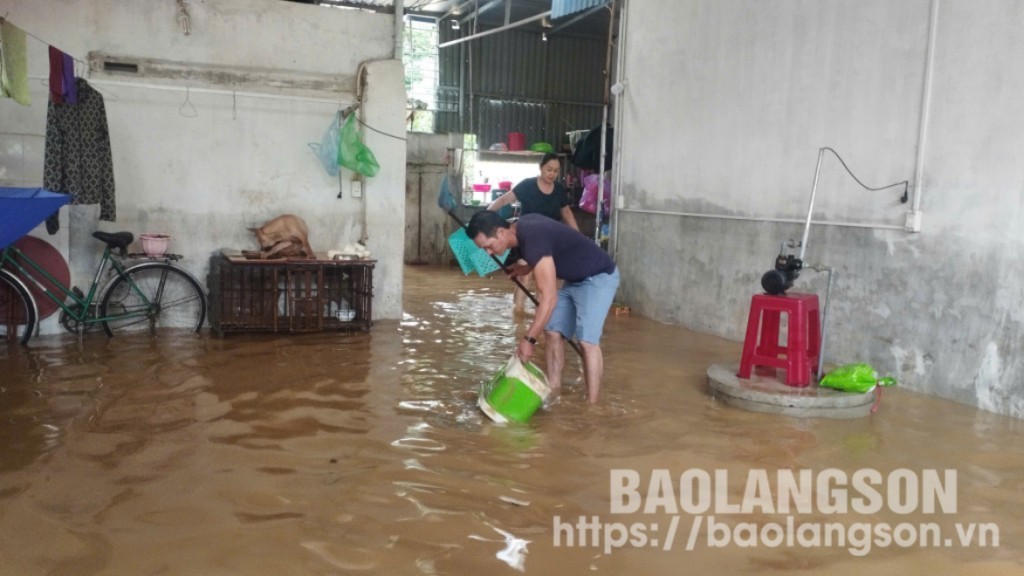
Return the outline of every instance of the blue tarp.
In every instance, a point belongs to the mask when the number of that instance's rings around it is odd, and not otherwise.
[[[41,188],[22,188],[0,187],[0,249],[4,248],[27,234],[62,206],[70,201],[70,195],[57,193]]]

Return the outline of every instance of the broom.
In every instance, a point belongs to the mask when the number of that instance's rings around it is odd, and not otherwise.
[[[466,226],[459,217],[453,214],[457,204],[450,190],[449,179],[447,174],[442,182],[437,204],[462,228],[455,233],[464,235]],[[468,254],[463,250],[459,250],[452,248],[464,272],[468,274],[467,270],[475,270],[482,276],[488,272],[481,272],[480,264],[474,264],[474,260],[479,260]],[[532,301],[535,306],[539,306],[539,302],[534,296],[516,277],[511,277],[517,287]],[[568,339],[569,343],[583,360],[584,354],[580,345],[576,340]],[[509,270],[495,255],[489,254],[492,261],[502,270],[508,274]],[[477,250],[485,254],[485,251],[477,247]]]

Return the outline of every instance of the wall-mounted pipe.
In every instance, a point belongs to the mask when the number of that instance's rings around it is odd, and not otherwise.
[[[820,347],[818,355],[818,362],[816,374],[816,382],[820,382],[823,374],[823,367],[826,348],[827,334],[827,324],[831,290],[832,288],[834,271],[831,266],[817,265],[813,265],[804,267],[820,272],[826,272],[828,273],[824,307],[823,305],[820,327]]]
[[[459,44],[471,40],[497,33],[548,17],[549,17],[552,11],[548,10],[546,12],[527,18],[515,22],[507,25],[477,33],[454,40],[439,44],[438,49],[443,48]]]
[[[621,148],[624,135],[624,128],[622,120],[624,116],[624,107],[621,100],[626,93],[620,91],[616,96],[617,101],[614,110],[614,125],[612,170],[613,183],[612,192],[612,204],[613,208],[611,218],[611,252],[613,259],[617,257],[618,241],[618,236],[617,232],[619,219],[618,214],[623,198],[621,160],[622,155]],[[620,11],[617,51],[616,79],[618,83],[626,84],[625,76],[627,22],[629,13],[629,4],[625,2]]]
[[[404,11],[404,0],[394,0],[394,27],[395,31],[394,50],[393,58],[397,60],[402,60],[403,54]]]
[[[921,109],[913,193],[912,216],[916,219],[920,212],[924,171],[928,123],[929,123],[935,51],[940,0],[932,0],[930,18],[928,39],[926,49],[926,58],[921,100]],[[911,231],[918,232],[919,228]]]
[[[800,247],[800,252],[799,259],[803,262],[805,253],[812,217],[813,207],[816,195],[824,152],[826,148],[820,148],[819,151],[816,167],[805,225]]]
[[[776,218],[749,216],[740,216],[699,213],[665,211],[624,208],[618,208],[614,212],[664,215],[671,216],[748,221],[757,222],[792,223],[801,224],[804,220],[789,218]],[[893,225],[869,223],[829,221],[812,221],[812,224],[820,225],[854,227],[859,228],[896,230],[904,231],[904,225]]]
[[[339,107],[354,104],[354,100],[347,100],[353,96],[349,94],[341,95],[345,98],[333,99],[319,98],[267,93],[262,93],[220,89],[201,88],[168,84],[157,84],[108,80],[100,78],[89,78],[88,83],[95,85],[118,86],[125,87],[155,90],[212,94],[264,99],[304,102],[329,104]],[[35,76],[30,76],[30,79],[45,80],[49,77]]]
[[[597,200],[595,212],[595,228],[594,237],[595,243],[600,244],[600,236],[604,195],[604,174],[607,167],[606,162],[608,109],[610,104],[611,66],[613,47],[613,33],[616,7],[615,0],[610,0],[610,13],[608,30],[604,76],[603,107],[599,153],[599,163]]]

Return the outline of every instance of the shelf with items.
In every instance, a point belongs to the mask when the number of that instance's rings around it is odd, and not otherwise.
[[[500,151],[478,150],[478,156],[483,160],[493,160],[513,162],[534,163],[538,162],[545,153],[530,151]]]
[[[508,189],[510,189],[524,179],[538,176],[540,169],[540,163],[545,153],[526,151],[492,151],[478,150],[471,174],[475,174],[474,180],[466,185],[471,188],[465,193],[481,205],[485,206],[502,193],[508,190],[500,190],[499,184],[504,181],[509,182]],[[565,183],[565,179],[574,173],[567,154],[558,153],[562,169],[559,179]],[[572,186],[566,186],[571,201],[578,201],[579,191]],[[491,184],[491,189],[486,192],[472,190],[472,184],[486,184]]]

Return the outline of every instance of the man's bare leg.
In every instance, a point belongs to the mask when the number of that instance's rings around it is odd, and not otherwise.
[[[513,307],[513,313],[517,316],[523,316],[526,312],[526,303],[527,297],[525,292],[517,286],[514,288]],[[533,273],[522,276],[519,279],[521,284],[529,290],[531,288]]]
[[[564,339],[560,333],[556,331],[546,331],[545,351],[546,365],[546,374],[549,385],[554,392],[561,388],[561,376],[564,364]]]
[[[584,377],[587,387],[587,392],[588,401],[593,404],[597,402],[600,390],[601,379],[603,374],[603,353],[599,345],[584,342],[580,342],[583,350]]]
[[[514,289],[513,304],[513,311],[515,315],[520,316],[525,315],[525,303],[526,297],[524,292],[516,286]]]

